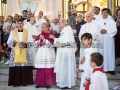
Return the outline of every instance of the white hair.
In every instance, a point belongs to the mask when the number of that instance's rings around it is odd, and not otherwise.
[[[89,11],[85,14],[88,15],[89,15],[93,17],[93,13]]]
[[[65,23],[63,24],[67,25],[67,20],[63,18],[62,18],[59,20],[63,22],[61,23]]]
[[[81,15],[81,16],[83,20],[83,14],[79,13],[76,15]]]

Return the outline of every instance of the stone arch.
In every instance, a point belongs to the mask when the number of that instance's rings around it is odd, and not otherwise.
[[[83,1],[79,2],[76,6],[77,7],[81,4],[86,4],[90,5],[91,9],[92,7],[92,6],[89,2],[85,1]]]

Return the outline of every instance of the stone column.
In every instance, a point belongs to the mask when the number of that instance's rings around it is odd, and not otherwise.
[[[12,15],[12,16],[17,13],[18,14],[20,14],[21,15],[19,2],[18,0],[7,0],[7,15]]]
[[[58,18],[58,10],[59,12],[60,13],[61,13],[60,10],[61,12],[60,3],[61,0],[54,0],[54,7],[53,5],[54,9],[53,8],[54,12],[54,17],[57,18]]]
[[[47,0],[41,0],[41,2],[38,2],[38,4],[35,12],[35,16],[38,16],[39,11],[43,11],[44,15],[47,15]]]
[[[47,12],[49,19],[53,19],[54,17],[53,7],[55,8],[57,8],[53,6],[55,5],[53,4],[54,0],[47,0],[47,6],[46,4],[47,10]]]

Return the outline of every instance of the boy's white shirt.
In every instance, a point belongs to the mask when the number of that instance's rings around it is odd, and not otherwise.
[[[89,89],[90,90],[109,90],[108,87],[108,82],[106,74],[102,72],[98,71],[95,72],[91,74],[91,80],[90,78],[91,82],[90,80],[91,83]]]
[[[90,57],[92,53],[97,52],[98,52],[98,48],[94,48],[90,47],[91,48],[86,48],[83,53],[83,57],[85,57],[85,62],[83,64],[79,65],[79,69],[83,69],[85,71],[81,73],[81,79],[80,90],[84,90],[86,88],[82,85],[85,83],[86,79],[87,76],[91,75],[93,70],[91,66],[90,65]]]

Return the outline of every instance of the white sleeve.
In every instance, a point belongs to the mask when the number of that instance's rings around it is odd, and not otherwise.
[[[13,23],[12,27],[15,29],[17,27],[15,23]]]
[[[27,24],[22,27],[26,29],[27,29]]]
[[[111,39],[113,37],[116,35],[117,31],[117,29],[116,24],[113,20],[110,28],[109,29],[111,30],[107,30],[107,33]]]
[[[54,44],[57,45],[58,43],[61,44],[59,43],[64,43],[65,37],[68,37],[66,36],[68,35],[63,32],[59,38],[55,38],[54,40]]]
[[[2,29],[6,29],[6,24],[5,22],[2,28]]]
[[[28,30],[28,41],[26,42],[33,42],[33,38]]]
[[[81,37],[84,33],[83,34],[84,29],[84,25],[83,25],[80,30],[79,35],[79,39],[81,43]]]
[[[94,42],[96,39],[97,41],[101,39],[101,35],[99,26],[96,24],[95,23],[94,30],[95,28],[95,33],[92,34]]]
[[[11,44],[12,41],[13,43],[13,31],[11,31],[11,32],[8,39],[7,44],[9,47],[13,47]]]

